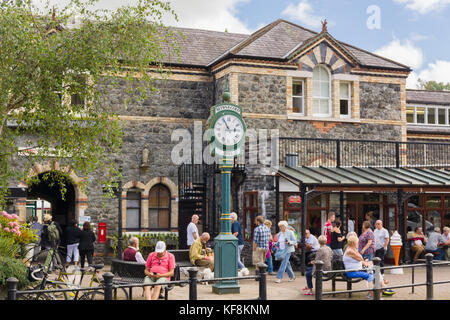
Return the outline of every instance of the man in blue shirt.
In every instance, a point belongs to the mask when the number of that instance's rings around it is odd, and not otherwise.
[[[252,259],[256,269],[255,271],[257,275],[259,271],[258,266],[259,263],[264,263],[266,255],[268,251],[269,247],[270,236],[271,236],[269,228],[264,225],[264,221],[265,221],[263,216],[256,216],[255,223],[259,226],[254,229],[253,242],[253,248]]]
[[[244,239],[241,225],[237,220],[237,215],[234,211],[231,214],[231,220],[232,224],[231,227],[231,231],[234,236],[238,238],[238,269],[240,270],[244,268],[245,268],[245,266],[241,261],[241,254],[244,247]]]

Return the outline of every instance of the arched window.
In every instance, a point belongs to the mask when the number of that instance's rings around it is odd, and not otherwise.
[[[313,70],[313,116],[323,116],[321,117],[331,116],[331,87],[330,74],[328,70],[325,66],[321,65],[317,65]]]
[[[139,191],[131,190],[127,192],[126,203],[126,229],[140,229],[141,211],[141,195]]]
[[[169,229],[170,227],[171,196],[168,188],[162,184],[158,184],[151,188],[149,195],[149,229]]]

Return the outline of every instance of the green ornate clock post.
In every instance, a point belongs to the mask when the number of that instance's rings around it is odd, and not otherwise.
[[[234,158],[240,154],[245,138],[245,133],[246,127],[242,117],[242,107],[229,103],[230,95],[227,81],[225,91],[223,94],[223,103],[211,107],[211,114],[207,122],[208,128],[212,130],[212,134],[210,138],[210,145],[212,149],[212,154],[220,157],[220,162],[219,167],[221,171],[222,185],[221,201],[222,207],[222,211],[220,217],[220,233],[214,240],[214,272],[215,278],[233,277],[237,277],[238,261],[238,240],[231,232],[231,215],[230,211],[231,195],[231,176]],[[236,279],[217,282],[212,286],[212,291],[217,294],[236,293],[240,293],[240,288]]]

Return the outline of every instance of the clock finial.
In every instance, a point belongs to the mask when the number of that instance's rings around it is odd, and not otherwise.
[[[231,98],[231,95],[228,89],[228,80],[227,78],[225,85],[225,89],[222,95],[223,102],[229,102]]]

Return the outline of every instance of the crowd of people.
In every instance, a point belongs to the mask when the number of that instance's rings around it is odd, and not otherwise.
[[[42,249],[46,250],[47,252],[51,249],[57,250],[61,243],[62,237],[64,234],[67,251],[65,259],[67,268],[72,261],[76,267],[80,263],[81,268],[84,268],[86,259],[89,266],[93,266],[94,244],[96,237],[89,222],[85,222],[80,230],[75,220],[70,220],[64,232],[58,222],[54,221],[52,215],[48,214],[44,214],[43,219],[43,224],[39,223],[36,216],[32,217],[30,226],[37,236],[37,240],[35,243],[32,261],[36,261]],[[52,261],[49,267],[50,272],[58,261]]]
[[[330,212],[321,235],[317,237],[306,228],[304,238],[307,268],[305,276],[307,285],[303,289],[305,295],[313,295],[313,276],[316,268],[315,263],[319,260],[323,262],[323,271],[331,270],[335,259],[342,261],[348,278],[360,278],[366,280],[368,286],[374,284],[374,275],[372,270],[374,257],[380,258],[382,268],[390,239],[389,231],[384,228],[382,220],[374,220],[370,214],[366,215],[366,220],[362,222],[359,237],[353,226],[346,235],[342,230],[342,222],[337,219],[334,212]],[[279,233],[272,234],[272,222],[261,216],[256,216],[253,234],[252,249],[252,263],[255,267],[255,273],[259,274],[258,265],[264,262],[267,266],[268,275],[275,275],[274,283],[281,283],[286,272],[290,283],[296,280],[290,259],[301,243],[295,229],[285,221],[278,222]],[[122,258],[126,261],[134,261],[145,265],[145,283],[158,284],[152,287],[145,287],[144,291],[146,300],[155,300],[159,298],[162,287],[174,275],[175,265],[175,256],[166,250],[166,244],[162,241],[156,242],[155,249],[145,260],[139,249],[139,238],[129,237],[129,245],[123,252]],[[64,232],[67,246],[66,266],[73,262],[76,267],[79,263],[84,269],[85,259],[92,265],[94,249],[95,235],[90,229],[90,222],[85,222],[80,230],[75,221],[70,221]],[[187,228],[187,244],[189,248],[189,259],[192,265],[212,273],[214,269],[214,252],[207,245],[211,235],[204,231],[200,236],[197,225],[200,218],[194,214]],[[425,252],[433,253],[437,260],[448,259],[447,249],[450,244],[449,228],[444,226],[442,235],[437,227],[428,236],[424,235],[421,227],[417,227],[410,238],[415,261]],[[62,230],[49,214],[44,214],[42,226],[34,217],[31,227],[39,237],[34,250],[34,258],[42,248],[49,249],[58,247]],[[231,232],[238,240],[238,255],[237,259],[238,271],[247,270],[241,257],[244,246],[243,228],[239,222],[237,214],[231,212]],[[388,282],[381,269],[381,287],[385,287]],[[384,289],[382,294],[387,295],[396,294],[392,290]],[[279,262],[278,272],[274,272],[274,260]],[[59,237],[55,238],[54,233],[59,233]],[[373,298],[370,292],[367,297]]]

